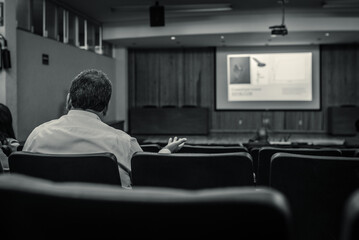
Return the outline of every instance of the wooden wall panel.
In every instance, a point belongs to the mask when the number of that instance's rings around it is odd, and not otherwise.
[[[327,103],[328,106],[333,105],[353,105],[351,104],[359,105],[359,96],[358,89],[359,85],[358,81],[359,73],[359,49],[358,45],[330,45],[321,47],[322,59],[321,57],[322,67],[322,78],[326,88],[327,92],[323,97],[323,102]]]
[[[207,72],[209,72],[212,79],[213,77],[213,68],[209,68],[210,66],[206,64],[206,60],[204,57],[204,51],[196,49],[188,49],[184,51],[184,85],[183,91],[184,89],[184,105],[192,105],[197,106],[201,105],[202,87],[209,85],[212,81],[206,75]],[[205,95],[209,94],[209,92],[206,92]],[[208,104],[207,102],[202,104]]]
[[[181,63],[182,55],[174,51],[169,51],[161,50],[160,53],[161,53],[160,66],[157,70],[159,70],[159,90],[160,88],[159,95],[159,106],[178,106],[179,100],[179,86],[181,86],[183,79],[182,75],[183,69],[183,64]]]
[[[158,106],[173,105],[180,107],[184,105],[193,105],[199,107],[208,107],[210,112],[209,117],[210,121],[209,125],[211,132],[233,132],[254,131],[262,125],[264,121],[268,121],[270,129],[274,131],[327,132],[327,108],[331,106],[350,105],[359,105],[359,45],[325,45],[320,47],[321,55],[321,101],[322,109],[318,111],[215,111],[214,107],[215,55],[215,48],[140,49],[129,49],[129,85],[130,107],[138,107],[151,104]]]
[[[322,106],[324,119],[323,124],[323,129],[328,129],[328,123],[327,119],[328,113],[327,109],[331,106],[354,105],[359,106],[359,46],[354,44],[352,45],[326,45],[321,47],[321,70],[322,88]]]
[[[134,58],[130,59],[134,61],[133,65],[135,66],[133,69],[134,73],[130,74],[134,79],[131,79],[130,82],[134,82],[130,85],[136,87],[130,91],[131,95],[136,100],[132,103],[137,106],[152,105],[158,105],[160,100],[160,81],[159,83],[161,71],[160,65],[161,67],[162,54],[146,50],[139,52],[134,52]]]

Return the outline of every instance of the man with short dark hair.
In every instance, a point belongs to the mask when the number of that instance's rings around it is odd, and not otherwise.
[[[107,112],[112,90],[112,85],[106,74],[99,70],[91,69],[82,72],[73,79],[67,98],[66,108],[69,112],[58,119],[44,123],[34,129],[29,136],[24,144],[23,151],[37,152],[50,154],[53,153],[65,154],[78,153],[89,153],[110,152],[114,154],[120,164],[130,169],[131,165],[130,161],[133,154],[142,150],[136,139],[124,132],[111,127],[102,121]],[[170,138],[167,145],[158,152],[162,153],[170,153],[178,151],[187,142],[185,138]],[[126,188],[131,188],[130,178],[127,172],[119,167],[122,187]]]

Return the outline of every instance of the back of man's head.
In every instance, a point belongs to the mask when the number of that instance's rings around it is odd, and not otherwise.
[[[98,112],[101,112],[106,109],[109,103],[111,97],[112,87],[110,81],[105,73],[99,70],[93,69],[83,71],[73,79],[71,85],[69,95],[71,102],[72,107],[76,109],[91,110]]]

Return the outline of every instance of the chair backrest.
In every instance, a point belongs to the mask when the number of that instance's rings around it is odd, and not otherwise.
[[[282,192],[287,198],[292,209],[294,225],[295,235],[299,239],[315,240],[322,239],[339,239],[342,211],[346,200],[350,195],[354,191],[359,187],[359,158],[336,156],[318,156],[294,154],[282,153],[276,153],[271,160],[270,181],[270,186]]]
[[[143,151],[148,152],[156,152],[160,151],[161,147],[159,144],[141,144],[140,147],[141,147]]]
[[[259,240],[266,239],[289,240],[291,235],[291,220],[290,209],[285,198],[278,191],[271,189],[264,189],[258,190],[252,187],[198,190],[188,190],[157,188],[141,188],[126,190],[112,185],[81,183],[58,183],[15,174],[6,175],[2,174],[0,178],[0,203],[3,208],[0,222],[3,230],[1,235],[6,239],[28,238],[35,237],[39,238],[47,237],[82,239],[93,238],[104,239],[118,237],[125,239],[206,239],[212,238],[223,239],[235,238],[240,239]]]
[[[253,169],[255,174],[257,174],[258,164],[258,158],[260,147],[254,147],[250,149],[249,152],[252,157],[253,163]]]
[[[239,146],[213,146],[195,145],[191,145],[185,144],[180,150],[178,153],[222,153],[241,152],[248,152],[247,148],[237,145]]]
[[[355,240],[359,239],[359,190],[356,190],[348,199],[345,205],[342,217],[340,240]]]
[[[256,177],[256,181],[257,185],[265,186],[269,186],[269,181],[270,167],[271,157],[276,153],[282,152],[289,153],[309,155],[335,156],[341,156],[341,150],[334,148],[291,148],[283,147],[285,148],[277,147],[264,147],[259,150],[258,157],[258,167]]]
[[[235,186],[253,186],[254,182],[252,160],[250,154],[245,152],[233,153],[205,154],[193,153],[162,154],[158,153],[139,152],[134,154],[131,161],[132,179],[133,187],[140,186],[167,187],[189,189],[198,189]]]
[[[18,173],[54,181],[73,181],[97,183],[103,183],[121,185],[118,163],[114,154],[108,152],[104,153],[76,154],[49,154],[26,152],[19,151],[21,152],[13,152],[9,157],[9,165],[10,173]]]
[[[358,157],[359,155],[357,152],[359,149],[357,148],[340,148],[341,153],[342,151],[342,156],[353,157]]]

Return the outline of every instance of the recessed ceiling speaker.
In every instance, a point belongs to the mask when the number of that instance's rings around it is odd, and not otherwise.
[[[165,26],[165,19],[164,10],[164,6],[160,6],[158,2],[156,2],[156,4],[150,7],[150,26],[152,27]]]

